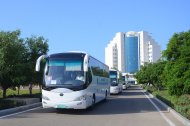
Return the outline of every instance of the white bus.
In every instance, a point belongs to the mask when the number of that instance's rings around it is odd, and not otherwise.
[[[127,87],[127,82],[125,78],[126,78],[126,77],[122,75],[122,82],[123,86],[122,87],[124,90],[127,89],[128,85]]]
[[[117,94],[121,92],[122,92],[122,83],[119,82],[119,71],[118,71],[114,69],[110,69],[109,72],[109,74],[111,82],[110,90],[110,94]]]
[[[46,62],[44,71],[42,91],[42,104],[44,108],[49,108],[49,107],[53,108],[64,109],[85,109],[96,104],[96,103],[106,99],[110,92],[109,67],[86,53],[82,52],[66,52],[64,53],[60,53],[49,55],[50,56],[44,55],[40,56],[37,60],[36,65],[36,71],[40,71],[40,63],[44,58]]]
[[[125,73],[122,74],[123,81],[124,79],[127,85],[127,87],[128,87],[133,84],[137,84],[136,77],[135,79],[135,74]]]
[[[122,77],[123,89],[126,89],[130,86],[127,80],[128,80],[127,77],[127,73],[122,73]]]

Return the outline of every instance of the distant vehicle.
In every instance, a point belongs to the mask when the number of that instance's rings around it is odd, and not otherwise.
[[[85,109],[89,107],[93,106],[98,102],[105,100],[110,93],[109,67],[103,63],[94,58],[88,54],[83,52],[66,52],[64,53],[60,53],[49,55],[50,56],[44,55],[40,56],[37,60],[36,65],[36,71],[40,71],[40,63],[44,58],[46,63],[45,66],[43,79],[42,96],[42,102],[43,108],[47,108],[52,107],[50,108],[65,109]]]
[[[122,92],[122,83],[119,83],[119,71],[112,69],[110,69],[109,72],[111,84],[110,89],[110,94],[117,94],[121,92]]]
[[[126,76],[124,75],[122,75],[122,87],[124,90],[127,89],[128,85],[127,84]]]
[[[132,80],[128,81],[129,86],[130,85],[134,85],[135,83],[136,85],[135,80]]]
[[[127,73],[122,73],[122,81],[125,82],[126,88],[127,88],[131,85],[137,84],[137,81],[135,77],[135,74]],[[124,85],[124,83],[122,84]],[[124,86],[122,87],[124,88]]]
[[[130,85],[128,82],[128,80],[127,73],[122,73],[122,77],[123,89],[127,89]]]

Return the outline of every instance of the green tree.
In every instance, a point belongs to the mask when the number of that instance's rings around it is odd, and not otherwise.
[[[47,54],[48,50],[49,50],[48,47],[48,40],[44,39],[41,35],[40,37],[33,36],[31,37],[26,39],[26,45],[28,52],[28,68],[29,70],[27,74],[28,76],[28,82],[32,84],[36,83],[37,84],[41,85],[42,81],[43,72],[42,71],[38,73],[36,72],[35,71],[35,67],[37,58],[42,55]],[[32,94],[32,90],[30,90],[30,94]]]
[[[3,90],[3,97],[6,97],[6,90],[11,87],[18,87],[19,90],[20,85],[22,85],[32,83],[36,83],[41,84],[42,80],[42,70],[40,73],[36,73],[35,70],[35,64],[38,57],[43,54],[47,54],[48,48],[47,40],[42,37],[39,37],[33,36],[29,38],[25,39],[20,38],[20,34],[21,34],[20,30],[15,30],[17,31],[7,32],[1,31],[0,34],[0,86]],[[30,90],[30,93],[32,93],[32,90]],[[18,89],[18,93],[19,95],[19,91]]]
[[[152,64],[145,63],[144,66],[141,66],[141,69],[137,72],[135,76],[137,80],[138,83],[141,84],[147,84],[151,83],[150,76],[150,71],[149,73],[150,69],[150,65]]]
[[[17,31],[9,32],[3,32],[5,31],[0,32],[0,86],[2,87],[3,91],[3,97],[6,97],[6,90],[11,87],[14,87],[14,84],[22,80],[23,81],[25,77],[21,75],[24,75],[23,73],[21,74],[20,67],[24,66],[23,65],[23,55],[25,52],[24,44],[23,43],[23,39],[20,38],[20,30],[15,30]]]
[[[150,78],[152,81],[153,86],[158,90],[162,89],[163,87],[163,76],[164,78],[163,73],[165,67],[166,61],[163,61],[159,60],[158,62],[154,63],[153,63],[151,67],[153,67],[151,69]]]
[[[162,82],[163,84],[162,79],[162,75],[165,65],[165,61],[159,61],[156,63],[145,63],[145,65],[143,66],[141,66],[140,72],[139,70],[136,74],[137,82],[141,84],[150,84],[154,87],[159,90],[163,87]]]
[[[173,95],[178,95],[190,93],[190,50],[189,52],[190,46],[190,30],[186,32],[176,33],[175,33],[169,41],[167,48],[163,53],[163,57],[166,58],[167,62],[164,71],[165,78],[164,81],[169,90],[169,93]]]

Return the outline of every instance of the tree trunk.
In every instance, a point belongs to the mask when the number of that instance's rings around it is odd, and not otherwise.
[[[31,97],[32,94],[32,88],[29,88],[29,93]]]
[[[32,83],[30,83],[29,86],[29,93],[31,97],[32,94]]]
[[[20,94],[20,86],[18,86],[18,92],[17,92],[19,96]]]
[[[7,89],[5,88],[3,88],[3,98],[6,98],[6,93]]]
[[[42,85],[39,85],[40,89],[40,93],[42,93]]]

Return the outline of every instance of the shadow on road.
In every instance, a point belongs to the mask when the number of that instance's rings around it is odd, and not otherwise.
[[[58,114],[70,114],[90,115],[106,115],[121,114],[134,113],[138,113],[153,112],[157,110],[151,105],[147,99],[143,98],[127,99],[122,98],[118,98],[116,99],[111,99],[106,102],[107,103],[101,103],[97,104],[93,110],[65,110],[57,111]],[[135,102],[138,101],[140,102]]]
[[[138,85],[132,85],[127,88],[129,90],[142,90],[142,87]]]
[[[143,93],[138,91],[139,92],[135,91],[131,92],[127,91],[123,91],[121,94],[117,95],[113,94],[115,95],[111,95],[111,97],[114,96],[112,97],[117,96],[131,96],[144,95]]]

